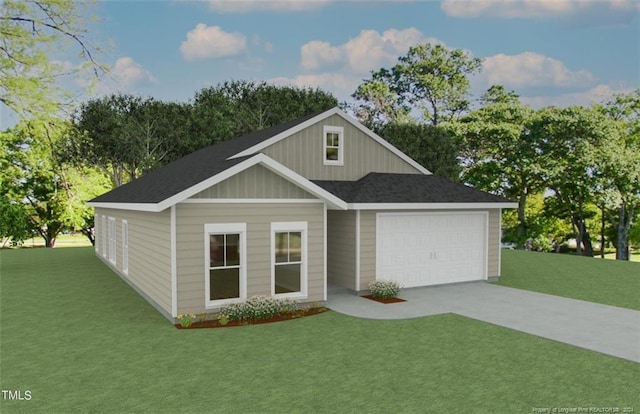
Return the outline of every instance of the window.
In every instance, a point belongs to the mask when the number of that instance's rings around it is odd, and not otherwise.
[[[205,246],[206,272],[205,277],[206,307],[218,307],[225,303],[241,301],[246,300],[246,224],[241,223],[237,224],[205,224]]]
[[[122,220],[122,269],[125,274],[129,273],[128,272],[128,223],[126,220]]]
[[[108,238],[107,231],[108,231],[106,223],[106,218],[103,214],[103,216],[101,216],[101,224],[100,228],[101,236],[101,252],[103,257],[107,257],[107,242]]]
[[[307,248],[307,222],[283,222],[281,223],[272,223],[271,227],[272,235],[272,295],[289,297],[306,298],[307,294],[307,266],[306,262]]]
[[[114,217],[109,217],[108,230],[108,236],[109,240],[108,249],[108,259],[112,264],[116,264],[116,223]]]
[[[342,127],[326,126],[323,129],[324,140],[323,141],[324,165],[343,165],[344,141],[344,130]]]

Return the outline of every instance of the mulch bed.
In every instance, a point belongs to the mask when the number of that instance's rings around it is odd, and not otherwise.
[[[201,322],[197,321],[192,323],[192,325],[186,328],[179,324],[174,325],[177,329],[191,329],[214,328],[223,328],[228,327],[250,325],[270,323],[294,319],[316,315],[330,310],[325,307],[314,307],[312,308],[302,309],[292,313],[279,314],[269,319],[234,321],[229,321],[226,325],[222,325],[217,319]]]
[[[401,302],[405,302],[406,300],[399,298],[396,297],[392,298],[380,298],[374,297],[371,295],[364,295],[361,297],[368,299],[385,304],[397,303]]]

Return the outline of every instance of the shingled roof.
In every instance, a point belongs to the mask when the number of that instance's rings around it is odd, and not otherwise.
[[[445,178],[434,175],[382,173],[370,173],[356,181],[337,181],[311,180],[316,184],[348,203],[510,203],[510,200],[478,190],[468,186],[451,181]]]
[[[253,156],[253,155],[229,159],[231,157],[261,142],[296,126],[324,112],[315,113],[272,127],[261,130],[214,145],[199,150],[149,173],[133,181],[91,200],[92,203],[158,203],[187,189]]]

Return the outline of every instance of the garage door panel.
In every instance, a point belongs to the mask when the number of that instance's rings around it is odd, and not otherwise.
[[[377,239],[378,244],[377,271],[377,278],[396,280],[406,287],[422,286],[482,279],[486,279],[486,225],[487,215],[483,213],[443,214],[426,213],[422,214],[406,213],[390,214],[379,214],[377,222],[378,226]]]

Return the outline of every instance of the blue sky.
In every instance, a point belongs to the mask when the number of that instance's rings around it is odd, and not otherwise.
[[[640,2],[633,0],[540,0],[344,1],[321,0],[251,1],[101,1],[93,10],[100,21],[89,25],[89,35],[99,43],[112,45],[98,57],[112,67],[111,74],[99,83],[96,93],[126,92],[168,100],[187,101],[198,89],[232,79],[266,80],[273,83],[320,87],[345,100],[372,70],[390,66],[415,43],[434,42],[466,50],[476,57],[484,58],[483,72],[472,79],[472,92],[475,99],[492,84],[502,84],[520,94],[524,102],[533,106],[587,104],[609,98],[613,93],[628,91],[640,86]]]

